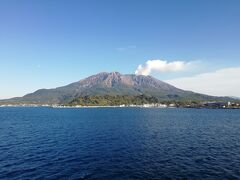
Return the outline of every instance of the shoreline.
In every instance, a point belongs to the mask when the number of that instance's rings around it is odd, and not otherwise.
[[[193,107],[185,106],[187,107],[181,106],[151,106],[139,105],[121,106],[123,105],[117,106],[71,106],[53,105],[39,105],[33,104],[29,105],[26,104],[22,105],[0,105],[0,108],[7,108],[7,107],[11,108],[15,108],[19,107],[34,108],[34,107],[38,108],[42,107],[43,108],[63,109],[83,109],[100,108],[139,108],[150,109],[148,108],[157,109],[174,109],[178,108],[191,109],[240,109],[239,107],[206,107],[208,106],[202,107]]]

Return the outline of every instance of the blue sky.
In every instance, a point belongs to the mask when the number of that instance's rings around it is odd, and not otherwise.
[[[64,85],[103,71],[118,71],[122,73],[134,73],[138,66],[149,60],[156,60],[194,62],[195,66],[179,72],[164,72],[154,71],[150,74],[162,80],[168,80],[196,76],[203,73],[215,72],[220,69],[240,67],[240,0],[203,0],[199,1],[193,0],[124,0],[118,1],[100,0],[40,0],[36,1],[28,0],[0,0],[0,7],[0,98],[6,98],[23,95],[41,88],[49,88]],[[228,91],[220,95],[229,95]]]

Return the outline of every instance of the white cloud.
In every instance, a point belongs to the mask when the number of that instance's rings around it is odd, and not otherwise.
[[[233,96],[240,97],[240,67],[235,67],[237,68],[227,68],[218,70],[214,72],[206,73],[197,75],[192,77],[178,78],[170,80],[164,81],[171,84],[179,88],[205,94],[217,96]]]
[[[191,63],[190,62],[178,61],[168,62],[164,60],[149,60],[143,65],[139,65],[136,71],[135,72],[136,75],[148,75],[152,73],[153,71],[162,72],[173,72],[187,70]]]

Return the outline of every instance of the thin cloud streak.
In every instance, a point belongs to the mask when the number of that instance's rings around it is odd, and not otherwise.
[[[120,47],[116,48],[116,50],[121,52],[124,51],[135,49],[137,48],[136,45],[130,45],[126,47]]]

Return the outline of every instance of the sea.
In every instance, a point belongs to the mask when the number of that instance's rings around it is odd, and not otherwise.
[[[240,110],[235,109],[210,109],[158,108],[61,108],[35,107],[1,107],[0,112],[0,179],[57,179],[69,179],[120,180],[137,179],[141,180],[182,179],[240,179]]]

